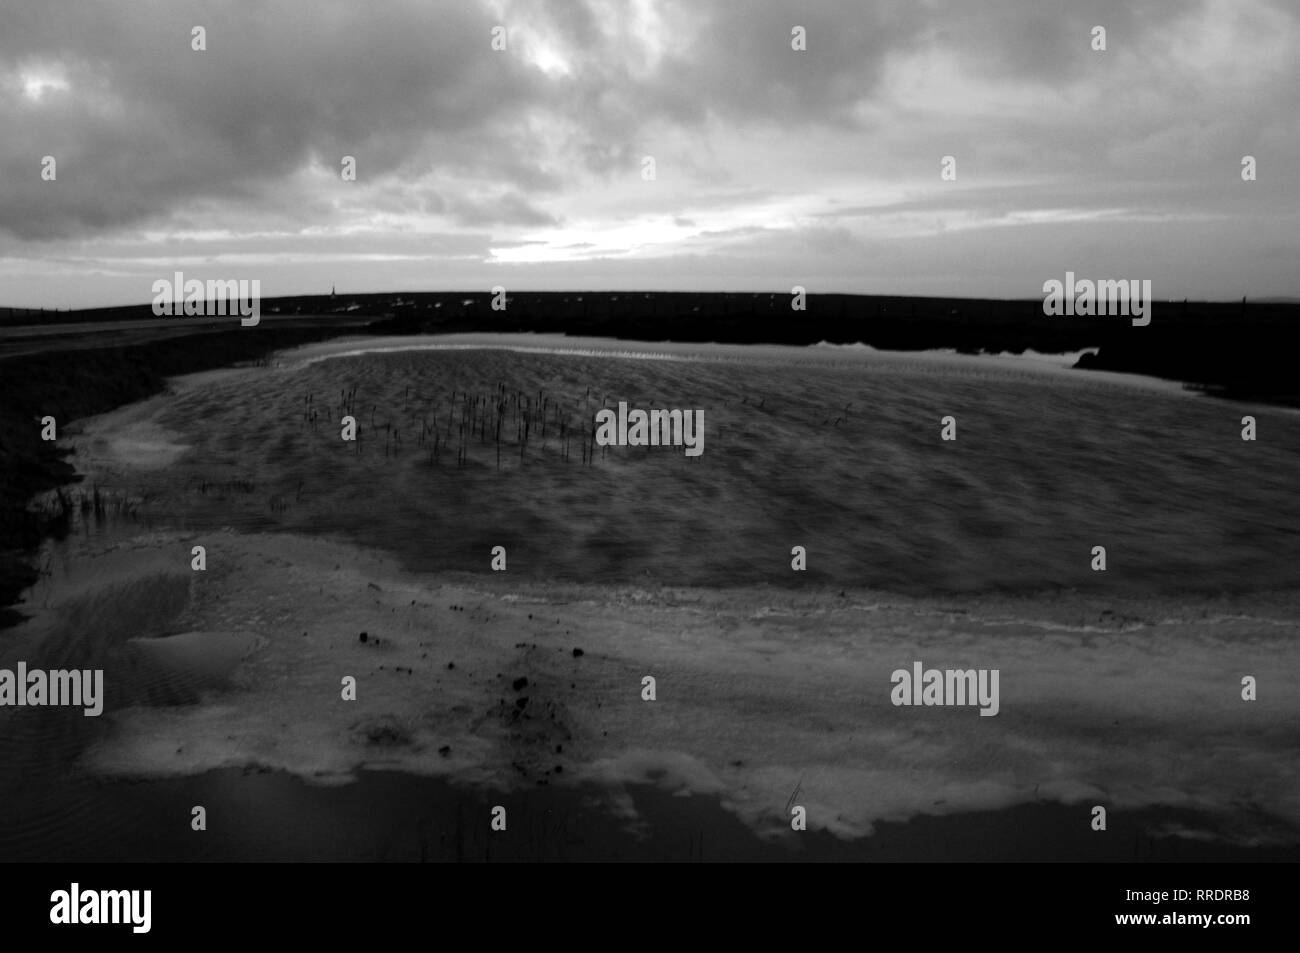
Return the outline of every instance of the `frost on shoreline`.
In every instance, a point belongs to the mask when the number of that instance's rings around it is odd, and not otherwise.
[[[318,783],[346,783],[359,768],[391,769],[501,787],[591,782],[604,786],[615,810],[633,811],[623,785],[650,782],[673,792],[712,794],[761,834],[780,832],[786,803],[797,785],[811,826],[846,838],[869,834],[875,821],[998,808],[1044,800],[1133,808],[1166,804],[1230,816],[1248,798],[1262,817],[1300,822],[1300,771],[1281,754],[1297,706],[1274,693],[1267,706],[1242,705],[1233,687],[1237,668],[1294,667],[1300,659],[1293,606],[1202,614],[1201,607],[1140,601],[1100,615],[1088,600],[985,599],[964,607],[863,593],[684,590],[653,592],[606,586],[533,586],[432,578],[406,572],[386,556],[328,541],[279,535],[223,534],[211,542],[232,564],[205,581],[176,619],[186,641],[166,659],[178,672],[229,665],[234,647],[244,654],[226,682],[187,706],[128,705],[108,712],[113,732],[83,755],[83,766],[111,776],[164,777],[248,764],[284,770]],[[997,718],[980,718],[975,710],[896,708],[889,703],[890,671],[914,658],[959,666],[990,663],[1003,671],[1003,707]],[[1238,824],[1241,843],[1265,843],[1277,830]],[[659,697],[648,703],[639,696],[643,674],[656,676]],[[357,678],[356,702],[340,699],[342,676]]]

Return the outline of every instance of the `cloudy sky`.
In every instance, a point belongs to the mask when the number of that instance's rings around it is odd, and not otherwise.
[[[260,278],[263,295],[339,291],[562,288],[767,290],[1036,297],[1048,277],[1150,277],[1156,298],[1300,295],[1300,4],[1292,0],[622,0],[242,0],[238,2],[0,0],[0,305],[63,307],[150,301],[157,277]],[[1257,157],[1258,182],[1241,181],[1242,156]],[[1091,50],[1093,25],[1106,27],[1106,53]],[[940,179],[943,156],[956,157],[957,181]],[[791,50],[792,27],[806,28],[807,51]],[[357,181],[341,178],[342,156],[356,157]],[[207,51],[191,50],[193,26],[205,27]],[[56,180],[41,180],[45,155],[56,157]],[[504,26],[507,50],[492,50],[492,28]],[[655,179],[643,178],[643,156],[654,157]]]

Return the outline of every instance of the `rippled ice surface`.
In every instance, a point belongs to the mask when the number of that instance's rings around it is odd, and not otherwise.
[[[713,585],[856,585],[914,593],[1071,587],[1134,592],[1235,591],[1294,586],[1300,554],[1300,496],[1293,491],[1300,455],[1300,420],[1295,415],[1064,375],[887,357],[865,362],[677,361],[456,349],[343,357],[238,379],[181,395],[158,418],[176,443],[193,448],[169,468],[122,478],[117,489],[154,494],[154,508],[196,527],[238,526],[332,533],[399,552],[413,569],[479,571],[496,544],[508,548],[510,571],[530,578]],[[704,410],[705,453],[691,460],[678,448],[609,448],[584,465],[578,437],[598,408],[628,406]],[[487,404],[488,431],[466,434],[463,462],[458,466],[467,394],[473,420]],[[527,444],[521,455],[515,399],[534,405]],[[359,422],[360,447],[339,439],[339,420],[349,408]],[[1244,412],[1259,416],[1259,441],[1240,439]],[[789,569],[794,544],[810,553],[806,576]],[[1091,571],[1091,549],[1106,546],[1109,572]],[[939,440],[944,415],[957,418],[957,441]],[[495,407],[504,396],[507,405],[498,442]],[[545,433],[534,408],[545,401]],[[569,435],[567,461],[559,422]]]

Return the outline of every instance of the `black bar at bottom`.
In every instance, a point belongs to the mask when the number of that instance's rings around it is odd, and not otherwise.
[[[1233,944],[1283,937],[1294,915],[1294,866],[1287,864],[1190,865],[1076,864],[832,864],[808,866],[725,865],[505,865],[501,866],[281,864],[53,865],[9,866],[0,906],[7,937],[122,943],[282,939],[295,943],[424,940],[440,945],[536,945],[585,939],[618,945],[648,939],[674,944],[715,932],[732,943],[749,934],[766,946],[785,937],[821,946],[839,937],[864,946],[911,940],[927,948],[934,940],[1051,942],[1077,938]],[[78,919],[115,919],[117,923],[52,922],[71,919],[75,883]]]

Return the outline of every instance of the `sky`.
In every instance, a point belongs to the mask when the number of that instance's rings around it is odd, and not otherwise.
[[[1300,296],[1300,4],[1290,0],[798,0],[410,0],[240,0],[231,3],[176,0],[0,0],[0,305],[58,308],[150,302],[158,278],[259,279],[263,295],[433,290],[740,290],[1036,298],[1051,277],[1151,279],[1155,299]],[[1242,181],[1242,156],[1255,156],[1257,180]],[[793,50],[793,28],[803,26],[807,49]],[[342,176],[344,156],[355,157],[356,180]],[[206,49],[193,50],[193,27],[203,26]],[[1094,50],[1094,26],[1104,26],[1106,50]],[[941,176],[944,156],[954,157],[956,179]]]

